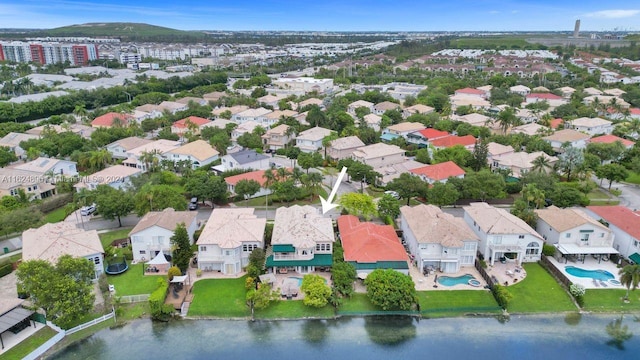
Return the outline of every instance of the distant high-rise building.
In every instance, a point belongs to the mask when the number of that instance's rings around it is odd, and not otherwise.
[[[580,19],[577,19],[575,23],[574,31],[573,36],[574,38],[578,38],[579,37],[580,25]]]
[[[99,59],[98,49],[96,44],[67,44],[44,42],[29,42],[13,41],[11,42],[0,42],[0,61],[4,60],[16,62],[35,62],[43,65],[63,62],[68,61],[73,65],[86,65],[89,61]]]

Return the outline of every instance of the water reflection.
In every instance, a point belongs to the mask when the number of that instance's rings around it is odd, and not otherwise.
[[[414,318],[406,316],[396,316],[392,317],[388,316],[373,316],[369,317],[366,317],[364,327],[371,341],[377,344],[386,345],[399,345],[407,341],[416,337],[416,327],[414,322]]]
[[[582,318],[582,314],[578,312],[572,312],[574,313],[569,313],[565,316],[564,320],[567,325],[575,326],[579,325]]]
[[[325,341],[329,334],[329,331],[326,320],[307,320],[302,326],[303,339],[311,344],[320,345]]]
[[[621,316],[620,318],[616,319],[609,323],[606,327],[606,333],[612,338],[606,342],[608,346],[612,346],[620,350],[625,350],[624,342],[630,340],[633,336],[629,329],[628,325],[623,325],[623,317]]]
[[[261,343],[268,343],[271,339],[271,335],[273,328],[277,329],[280,325],[280,322],[264,321],[248,321],[248,327],[253,338],[256,342]]]

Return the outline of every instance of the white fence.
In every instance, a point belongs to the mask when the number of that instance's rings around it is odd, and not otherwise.
[[[148,301],[148,299],[150,296],[150,294],[141,294],[139,295],[123,296],[119,297],[121,303],[136,303]]]
[[[57,333],[54,337],[51,338],[46,342],[24,357],[23,360],[35,360],[60,341],[65,337],[65,333],[63,329],[62,331]]]
[[[115,314],[115,312],[111,312],[111,313],[105,315],[85,323],[75,327],[71,329],[66,330],[66,335],[69,335],[89,327],[107,320],[113,318]]]

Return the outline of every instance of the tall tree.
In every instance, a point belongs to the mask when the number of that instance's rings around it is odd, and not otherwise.
[[[248,179],[241,179],[236,185],[234,189],[237,195],[241,196],[246,201],[261,190],[261,184],[256,181],[251,179],[247,180]]]
[[[304,305],[318,308],[323,307],[328,304],[328,301],[331,294],[331,288],[326,283],[324,278],[318,275],[308,274],[303,277],[302,283],[300,288],[305,294],[303,301]]]
[[[377,206],[378,213],[380,217],[384,220],[388,217],[392,219],[396,219],[400,213],[400,206],[398,201],[392,195],[388,194],[384,194],[379,200]]]
[[[640,282],[640,265],[637,264],[633,265],[627,265],[619,271],[620,278],[620,282],[627,288],[627,293],[626,291],[625,299],[629,299],[629,292],[636,289]]]
[[[471,168],[475,171],[479,171],[483,168],[487,167],[488,146],[487,142],[483,141],[481,142],[476,142],[472,156],[468,163]]]
[[[374,202],[372,197],[366,194],[356,193],[347,193],[340,196],[339,202],[342,207],[350,214],[357,216],[363,216],[367,220],[369,220],[376,215],[376,206]]]
[[[454,185],[448,182],[447,183],[435,182],[432,186],[428,191],[427,199],[428,198],[430,203],[440,207],[448,205],[452,205],[460,198],[460,194]]]
[[[400,196],[402,198],[406,198],[408,206],[410,203],[410,199],[414,197],[427,197],[428,189],[428,184],[419,178],[408,173],[403,173],[397,178],[393,180],[387,185],[387,189],[396,191]]]
[[[611,190],[611,187],[614,182],[619,182],[625,180],[629,175],[628,170],[623,166],[619,164],[612,163],[610,164],[603,165],[596,170],[596,173],[599,178],[604,178],[609,180],[608,190]]]
[[[119,223],[119,227],[122,227],[121,217],[129,214],[134,208],[134,203],[132,195],[120,189],[116,189],[108,185],[99,185],[96,190],[95,202],[97,207],[97,211],[106,219],[112,220],[117,219]]]
[[[172,245],[173,253],[172,257],[174,265],[178,267],[184,275],[188,269],[189,264],[192,256],[193,256],[193,251],[191,250],[191,246],[188,233],[186,227],[184,223],[181,223],[176,226],[173,236],[170,239]]]
[[[364,282],[367,289],[367,295],[371,303],[385,310],[410,310],[417,302],[417,296],[414,283],[410,276],[403,274],[392,269],[376,269],[368,275]]]
[[[571,181],[571,176],[579,167],[582,163],[584,159],[583,153],[581,149],[566,144],[562,146],[563,150],[563,153],[559,155],[559,167],[566,175],[568,183]]]

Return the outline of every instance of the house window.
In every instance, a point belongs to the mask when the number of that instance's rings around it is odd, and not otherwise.
[[[206,246],[200,246],[199,251],[207,251],[207,250]]]
[[[519,235],[518,238],[520,239],[524,239],[525,236],[523,235]]]
[[[572,237],[571,236],[571,234],[570,233],[566,233],[565,237],[568,238]]]
[[[532,242],[527,245],[526,254],[527,255],[538,255],[540,250],[540,246],[539,244],[535,242]]]
[[[141,250],[140,249],[139,254],[143,255],[146,254],[146,250]]]
[[[604,233],[600,233],[600,237],[603,238],[605,234]]]
[[[97,265],[101,264],[100,263],[100,259],[99,257],[95,257],[94,259],[94,263]]]
[[[229,256],[230,254],[231,256],[231,251],[227,250],[226,252],[225,250],[225,255]]]

